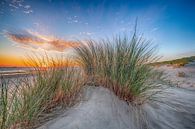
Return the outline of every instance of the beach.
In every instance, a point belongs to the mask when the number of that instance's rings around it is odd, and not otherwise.
[[[171,83],[172,86],[177,87],[192,89],[194,89],[195,87],[195,62],[189,62],[191,63],[184,65],[186,66],[180,67],[175,67],[168,65],[164,65],[157,68],[158,69],[164,72],[165,76],[167,81]],[[180,74],[182,75],[179,75]]]

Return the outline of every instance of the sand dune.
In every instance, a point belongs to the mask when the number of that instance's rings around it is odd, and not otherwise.
[[[188,64],[183,67],[176,68],[169,66],[167,66],[165,65],[158,68],[159,69],[165,72],[166,76],[167,76],[167,80],[171,82],[173,85],[174,86],[185,88],[187,88],[194,89],[195,87],[195,62],[191,62],[193,63]],[[184,73],[184,76],[179,76],[179,73]]]
[[[140,106],[127,105],[127,103],[123,101],[118,99],[113,93],[106,89],[101,87],[88,87],[84,89],[84,96],[83,101],[64,113],[60,116],[53,120],[38,128],[41,129],[147,129],[145,128],[152,129],[194,129],[195,125],[195,92],[189,90],[178,88],[170,88],[166,90],[166,93],[160,94],[157,96],[161,102],[152,101]]]

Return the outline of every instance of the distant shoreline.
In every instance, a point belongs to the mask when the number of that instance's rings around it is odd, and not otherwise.
[[[151,63],[151,65],[156,66],[168,65],[169,66],[180,67],[185,66],[185,65],[195,61],[195,56],[191,56],[189,57],[179,58],[177,59],[165,61]]]

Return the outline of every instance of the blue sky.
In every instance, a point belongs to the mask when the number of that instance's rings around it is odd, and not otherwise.
[[[195,55],[195,0],[115,0],[74,0],[70,1],[66,0],[65,1],[59,0],[1,0],[0,5],[0,55],[16,55],[20,56],[28,52],[27,46],[24,42],[20,43],[18,40],[14,40],[8,36],[6,36],[6,33],[22,34],[28,33],[24,35],[41,35],[67,41],[78,39],[81,40],[88,38],[92,38],[96,39],[113,36],[113,35],[126,33],[131,34],[135,23],[135,19],[138,18],[138,33],[143,34],[146,39],[149,39],[159,46],[159,54],[163,56],[164,59],[174,58],[184,56]],[[64,50],[59,52],[69,52],[68,48],[64,48]],[[34,48],[39,50],[39,47],[33,46]],[[42,49],[49,48],[44,46]],[[51,50],[50,48],[45,50]]]

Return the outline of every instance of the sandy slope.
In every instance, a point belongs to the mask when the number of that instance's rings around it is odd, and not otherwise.
[[[173,83],[173,85],[180,87],[187,88],[195,89],[195,62],[188,64],[183,67],[177,68],[176,68],[169,66],[162,66],[157,69],[159,69],[164,71],[167,75],[167,80],[168,80]],[[185,77],[179,77],[178,74],[179,72],[183,72],[185,73]]]
[[[84,90],[84,96],[83,101],[64,113],[62,115],[40,127],[39,129],[147,129],[145,128],[152,129],[195,129],[195,91],[185,89],[177,88],[173,88],[167,89],[165,94],[160,94],[156,96],[160,102],[149,102],[141,106],[134,106],[128,105],[123,101],[118,99],[113,93],[106,89],[101,87],[86,87]]]
[[[85,94],[83,102],[79,104],[56,119],[50,122],[39,128],[40,129],[115,129],[126,128],[126,129],[129,127],[130,115],[128,110],[128,106],[125,102],[121,101],[109,91],[107,89],[95,87],[88,87],[88,88],[84,90]]]

